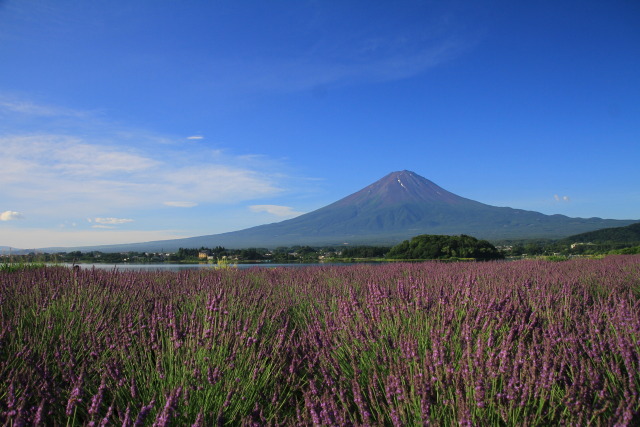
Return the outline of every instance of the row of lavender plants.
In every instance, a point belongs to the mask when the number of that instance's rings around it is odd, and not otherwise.
[[[617,256],[596,260],[441,263],[377,265],[167,272],[126,272],[55,267],[0,273],[0,422],[6,425],[392,425],[550,425],[630,425],[640,422],[640,256]]]

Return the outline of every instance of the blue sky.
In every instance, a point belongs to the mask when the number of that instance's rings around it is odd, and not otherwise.
[[[489,204],[582,217],[640,219],[640,2],[634,0],[580,1],[159,1],[0,0],[0,245],[27,248],[124,243],[220,233],[278,221],[320,208],[360,189],[393,171],[408,169],[461,196]]]

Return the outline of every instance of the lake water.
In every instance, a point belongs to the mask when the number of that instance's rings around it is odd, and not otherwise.
[[[196,269],[213,269],[216,264],[176,264],[168,263],[146,264],[130,264],[120,263],[118,264],[75,264],[84,269],[90,269],[94,268],[98,269],[124,271],[178,271]],[[285,264],[267,263],[257,263],[255,264],[239,264],[235,265],[238,269],[261,268],[272,268],[281,267],[296,268],[305,267],[332,266],[341,265],[339,266],[351,265],[351,263],[289,263]],[[66,267],[72,267],[72,264],[61,264]]]

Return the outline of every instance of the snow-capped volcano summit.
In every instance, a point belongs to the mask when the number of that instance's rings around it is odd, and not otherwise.
[[[484,239],[558,238],[580,233],[610,227],[626,226],[638,220],[609,220],[597,218],[572,218],[561,215],[546,215],[536,212],[488,205],[453,194],[427,179],[411,171],[404,170],[391,173],[366,187],[329,205],[289,220],[226,233],[182,239],[103,247],[99,250],[123,251],[128,250],[176,250],[180,247],[190,248],[222,246],[232,248],[268,247],[300,245],[323,246],[349,244],[392,245],[420,234],[443,234],[454,235],[465,234]]]

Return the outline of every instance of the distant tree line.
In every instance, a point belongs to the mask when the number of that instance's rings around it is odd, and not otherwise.
[[[378,246],[355,246],[351,247],[346,247],[341,250],[341,257],[346,258],[381,258],[385,256],[389,251],[392,247]]]
[[[31,253],[24,255],[0,254],[0,263],[12,262],[107,263],[215,262],[219,259],[226,257],[234,262],[266,262],[281,263],[300,262],[311,263],[321,261],[348,261],[372,259],[405,259],[409,260],[434,259],[454,259],[471,258],[480,260],[499,259],[504,257],[557,256],[587,256],[607,254],[640,254],[640,240],[634,240],[640,227],[640,223],[617,229],[606,229],[558,240],[545,239],[500,241],[493,244],[470,236],[420,235],[392,247],[384,246],[365,246],[315,247],[299,245],[271,249],[261,248],[230,249],[220,246],[209,248],[180,248],[175,252],[133,252],[111,253],[96,251],[76,251],[53,253]],[[583,239],[584,235],[597,238],[592,241]]]
[[[274,249],[260,248],[230,249],[219,246],[214,248],[208,248],[202,247],[198,249],[179,248],[175,255],[176,258],[183,261],[187,261],[202,260],[199,255],[204,254],[209,258],[215,260],[226,257],[236,261],[253,261],[281,263],[294,262],[315,262],[326,257],[333,258],[340,254],[340,250],[333,247],[316,247],[297,245],[287,247],[278,247]]]
[[[640,246],[640,242],[634,243],[618,243],[614,242],[604,243],[580,242],[573,242],[569,240],[558,241],[544,240],[530,240],[526,241],[511,241],[496,243],[496,247],[500,249],[505,255],[511,257],[534,256],[542,256],[561,255],[565,256],[615,254],[628,253],[633,250],[632,248]]]

